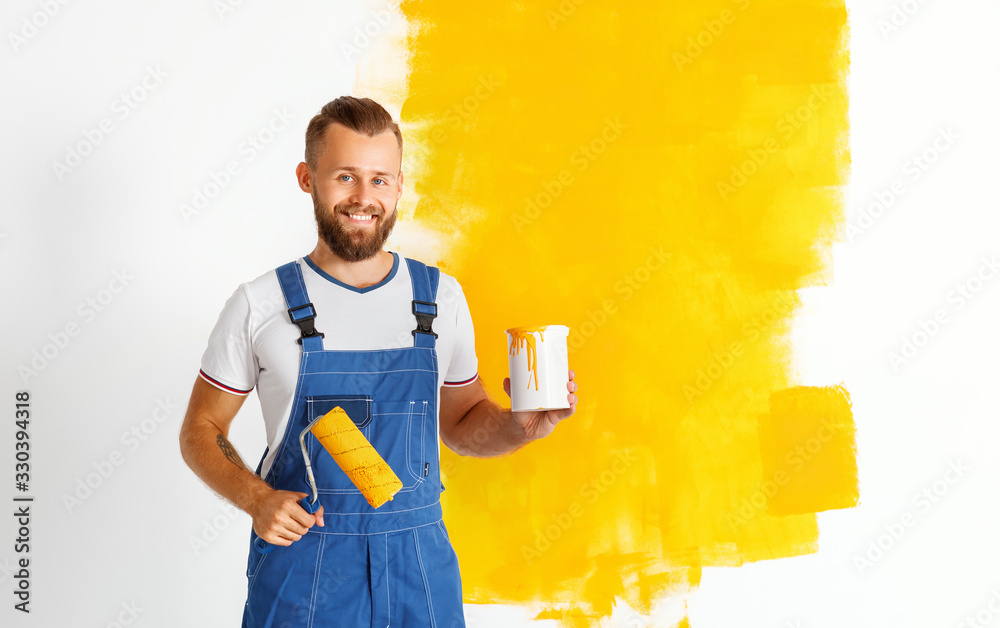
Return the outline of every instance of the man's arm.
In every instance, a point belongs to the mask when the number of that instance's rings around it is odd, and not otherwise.
[[[487,457],[502,455],[514,451],[529,442],[549,435],[558,423],[575,413],[577,384],[574,380],[575,373],[570,369],[567,387],[569,409],[514,413],[508,408],[503,408],[491,400],[479,379],[468,385],[457,387],[442,387],[439,418],[441,438],[445,445],[460,455]],[[504,378],[504,391],[510,396],[510,378]]]
[[[180,445],[183,458],[190,468],[213,490],[252,516],[254,529],[258,536],[272,544],[286,546],[301,538],[315,522],[324,526],[322,506],[314,516],[306,512],[298,503],[305,493],[275,490],[246,466],[228,439],[229,428],[246,397],[228,393],[209,384],[199,377],[195,383],[188,409],[180,433]]]

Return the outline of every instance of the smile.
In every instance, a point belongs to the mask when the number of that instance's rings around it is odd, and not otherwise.
[[[370,222],[374,219],[374,215],[356,214],[346,214],[352,221],[359,222]]]

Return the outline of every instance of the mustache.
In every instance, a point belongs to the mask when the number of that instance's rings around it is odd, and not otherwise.
[[[370,215],[379,217],[383,214],[378,209],[372,206],[365,207],[357,204],[339,204],[334,207],[335,211],[343,213],[350,213]]]

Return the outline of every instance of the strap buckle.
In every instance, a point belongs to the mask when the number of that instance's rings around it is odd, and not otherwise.
[[[297,341],[298,344],[302,344],[302,339],[317,336],[324,339],[325,335],[315,329],[316,310],[311,302],[287,310],[291,321],[297,325],[301,331],[301,336]]]
[[[433,332],[432,327],[433,320],[437,317],[437,303],[414,300],[412,302],[412,312],[417,320],[417,328],[410,333],[415,337],[417,333],[421,333],[431,335],[435,338],[439,338],[437,333]],[[418,309],[418,305],[423,307]],[[428,311],[432,309],[432,312]]]

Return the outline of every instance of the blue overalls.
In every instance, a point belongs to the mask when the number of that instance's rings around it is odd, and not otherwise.
[[[265,480],[274,488],[311,493],[298,436],[307,425],[336,406],[343,408],[404,484],[393,500],[375,510],[310,432],[305,440],[317,484],[319,501],[311,511],[323,504],[325,527],[313,526],[301,539],[286,547],[270,547],[252,532],[248,568],[248,595],[243,618],[243,628],[414,627],[464,628],[459,564],[442,521],[437,422],[438,369],[432,320],[435,315],[439,270],[406,258],[413,290],[412,310],[417,321],[412,347],[365,351],[328,351],[323,349],[323,334],[314,328],[315,308],[310,303],[299,264],[292,262],[276,269],[292,322],[301,328],[302,357],[292,409],[279,449]]]

